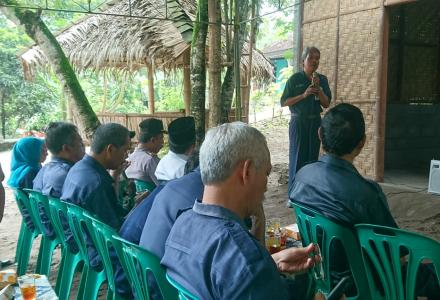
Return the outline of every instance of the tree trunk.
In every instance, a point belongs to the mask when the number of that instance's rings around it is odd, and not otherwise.
[[[62,84],[64,89],[71,98],[72,108],[75,118],[78,122],[77,125],[86,138],[90,139],[93,133],[100,123],[95,113],[90,105],[80,84],[71,66],[57,40],[49,30],[40,17],[40,12],[35,12],[27,10],[23,10],[12,7],[4,6],[0,8],[6,17],[12,21],[17,25],[23,27],[28,36],[32,38],[41,48],[51,65],[56,75]],[[5,5],[18,5],[14,0],[0,0],[0,4]]]
[[[199,0],[198,4],[197,21],[194,25],[193,36],[191,50],[191,60],[190,64],[191,70],[192,92],[191,112],[195,119],[196,127],[196,144],[199,145],[203,142],[205,133],[205,104],[206,74],[206,52],[205,54],[207,32],[208,28],[208,0]]]
[[[228,65],[224,79],[222,84],[221,93],[221,122],[225,123],[229,121],[229,113],[231,108],[232,100],[236,83],[234,82],[235,76],[234,65]],[[239,20],[246,20],[248,16],[249,6],[248,0],[244,0],[242,1],[237,1],[239,5],[238,9],[239,13]],[[245,24],[242,24],[239,29],[239,34],[238,47],[240,58],[243,46],[243,42],[247,35],[247,29]],[[228,62],[232,62],[232,57],[234,57],[236,48],[233,43],[227,51],[232,54]],[[233,33],[236,34],[236,32]]]
[[[0,90],[1,111],[1,118],[2,132],[2,136],[4,140],[6,137],[6,122],[5,105],[5,98],[6,94],[4,91]]]
[[[212,127],[217,126],[220,122],[221,117],[220,112],[221,79],[221,30],[220,23],[221,17],[220,4],[218,0],[208,0],[209,28],[209,126]]]

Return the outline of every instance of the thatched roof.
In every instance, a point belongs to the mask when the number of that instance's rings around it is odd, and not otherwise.
[[[75,69],[80,72],[89,69],[96,71],[115,69],[132,72],[148,64],[152,63],[155,69],[167,71],[183,67],[183,53],[189,50],[192,31],[192,25],[191,21],[195,20],[196,0],[176,0],[174,7],[168,6],[166,11],[163,1],[151,0],[131,0],[131,15],[146,17],[151,17],[155,19],[124,17],[118,17],[106,15],[93,15],[85,18],[55,36]],[[48,65],[47,59],[38,46],[34,46],[20,55],[26,77],[32,77],[36,69]],[[272,64],[256,49],[253,53],[252,71],[257,80],[267,80],[273,77]],[[129,0],[123,0],[108,8],[104,13],[125,15],[129,14]],[[243,55],[241,60],[242,70],[249,65],[249,55]],[[244,42],[243,54],[249,53],[249,44]],[[174,20],[163,20],[167,11],[167,17]]]

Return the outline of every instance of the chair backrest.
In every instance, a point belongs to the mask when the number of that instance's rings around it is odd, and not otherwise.
[[[113,237],[114,241],[113,245],[117,253],[125,273],[128,277],[133,288],[137,299],[150,299],[149,287],[153,287],[152,276],[156,282],[161,294],[163,298],[168,300],[179,299],[177,291],[167,280],[165,275],[165,271],[160,264],[160,260],[154,255],[145,249],[129,242],[120,237],[115,235]]]
[[[152,192],[155,188],[156,187],[154,183],[151,183],[140,180],[135,179],[134,182],[135,182],[136,192],[138,193],[146,191]]]
[[[86,236],[88,235],[92,228],[91,219],[90,219],[84,215],[84,209],[72,203],[66,202],[67,210],[67,214],[69,226],[73,234],[74,239],[77,245],[82,257],[87,265],[91,265],[90,264],[87,247],[87,240]]]
[[[35,230],[38,234],[41,233],[40,228],[36,226],[37,220],[35,220],[30,202],[27,193],[20,189],[13,189],[18,208],[22,216],[29,215],[30,218],[35,227]],[[27,213],[27,215],[25,211],[29,212]]]
[[[93,217],[88,212],[84,212],[85,216],[91,219],[93,232],[91,234],[93,241],[102,260],[107,277],[107,281],[110,288],[114,293],[116,291],[115,284],[115,273],[114,266],[112,262],[112,256],[117,260],[116,252],[111,252],[113,248],[113,235],[117,235],[117,232],[113,228]]]
[[[31,212],[33,215],[34,224],[44,236],[46,233],[46,229],[43,223],[41,216],[41,211],[43,210],[46,216],[48,217],[50,216],[50,212],[48,198],[40,192],[28,189],[23,190],[28,193],[29,197],[29,201],[31,209]]]
[[[349,299],[371,299],[366,281],[367,279],[364,268],[359,244],[352,228],[332,221],[309,208],[293,203],[297,222],[303,245],[306,246],[311,243],[318,244],[321,251],[322,263],[317,265],[311,270],[312,274],[316,281],[316,289],[326,294],[330,292],[334,286],[330,274],[330,257],[335,254],[330,252],[332,244],[338,240],[347,255],[347,261],[357,289],[357,295],[349,297]]]
[[[419,267],[423,260],[428,259],[431,261],[440,284],[440,243],[429,238],[418,234],[395,228],[366,224],[358,224],[356,228],[361,247],[369,285],[375,299],[385,299],[389,300],[406,299],[415,299],[415,293],[416,279]],[[408,253],[406,271],[402,275],[401,260],[401,255]]]
[[[168,281],[171,285],[177,289],[179,297],[179,300],[199,300],[197,297],[192,294],[186,289],[173,279],[167,274],[166,273],[166,277]]]
[[[63,221],[67,223],[67,206],[66,202],[62,201],[58,198],[48,197],[49,208],[50,212],[49,216],[54,229],[56,235],[58,239],[62,244],[63,248],[67,249],[66,235],[64,230]]]

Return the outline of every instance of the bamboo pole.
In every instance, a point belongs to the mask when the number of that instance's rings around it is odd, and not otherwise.
[[[154,75],[153,71],[154,72],[152,63],[151,63],[147,65],[148,71],[148,84],[149,102],[149,108],[150,114],[154,114],[155,109],[154,108]]]
[[[184,62],[183,69],[184,82],[183,83],[184,97],[185,111],[185,115],[188,116],[190,115],[191,97],[191,87],[190,68],[190,49],[184,53],[183,58]]]

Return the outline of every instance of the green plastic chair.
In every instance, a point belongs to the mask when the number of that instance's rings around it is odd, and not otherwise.
[[[309,274],[315,281],[315,291],[321,291],[324,295],[328,295],[335,286],[330,277],[330,266],[329,261],[331,256],[330,249],[332,242],[339,240],[347,255],[347,259],[351,272],[354,283],[357,289],[357,293],[355,296],[347,297],[347,299],[371,299],[365,271],[358,241],[352,229],[332,221],[316,212],[292,202],[294,208],[303,246],[307,246],[311,243],[318,244],[321,251],[322,262],[311,269]]]
[[[135,179],[134,181],[135,183],[136,188],[136,192],[139,193],[146,191],[152,192],[156,187],[157,186],[153,183],[147,182],[140,180]]]
[[[373,294],[374,299],[398,300],[411,299],[416,299],[415,292],[417,272],[420,264],[423,260],[427,259],[431,260],[440,284],[440,243],[427,237],[400,229],[366,224],[360,224],[355,226],[362,249],[362,253],[367,274],[369,287]],[[401,248],[405,248],[409,251],[406,272],[406,274],[402,274],[401,261]]]
[[[88,254],[86,239],[87,234],[91,238],[92,226],[92,220],[84,214],[84,209],[74,204],[66,202],[67,206],[67,213],[69,226],[73,233],[73,236],[77,244],[82,257],[84,259],[84,263],[77,299],[97,299],[99,291],[99,289],[106,279],[106,274],[104,268],[97,270],[91,266]]]
[[[104,269],[106,273],[108,289],[107,295],[107,299],[123,299],[116,293],[115,278],[115,270],[112,262],[110,250],[113,245],[113,235],[117,235],[117,232],[113,228],[93,217],[87,213],[84,214],[92,220],[92,234],[93,241],[101,258],[104,265]]]
[[[192,294],[177,282],[173,279],[167,274],[166,273],[166,277],[168,281],[173,287],[177,289],[179,297],[179,300],[199,300],[197,297]]]
[[[48,200],[47,196],[44,195],[39,192],[32,190],[25,189],[24,191],[28,193],[29,197],[29,200],[33,216],[34,224],[38,228],[42,235],[38,257],[37,261],[36,274],[43,274],[49,277],[52,258],[55,248],[60,245],[60,241],[55,237],[49,237],[46,233],[46,229],[43,223],[39,212],[43,209],[46,215],[50,219],[50,212]],[[54,226],[51,224],[52,228]]]
[[[24,217],[22,217],[22,221],[19,235],[17,243],[16,253],[15,260],[17,263],[17,275],[20,276],[25,274],[27,269],[32,248],[33,243],[36,237],[41,233],[39,229],[35,224],[36,224],[28,196],[25,192],[19,189],[14,189],[14,194],[16,202],[22,216],[24,216],[24,209],[27,210],[32,222],[34,225],[34,229],[30,229],[26,224]]]
[[[59,265],[55,291],[59,298],[60,299],[69,299],[75,272],[80,270],[84,260],[80,252],[73,252],[67,242],[66,234],[63,225],[63,220],[67,223],[67,203],[57,198],[49,197],[48,202],[49,202],[50,216],[57,238],[61,243],[61,260]]]
[[[162,297],[167,300],[179,299],[177,290],[167,281],[164,270],[160,264],[160,260],[154,255],[148,251],[134,244],[129,242],[114,234],[113,239],[113,245],[116,251],[125,273],[128,277],[130,283],[133,289],[137,299],[150,299],[148,284],[152,276],[148,274],[152,274],[160,290]]]

